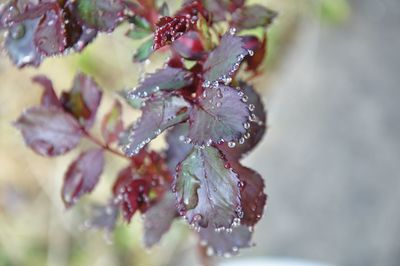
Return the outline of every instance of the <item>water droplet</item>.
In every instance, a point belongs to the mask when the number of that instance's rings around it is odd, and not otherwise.
[[[249,104],[248,108],[250,111],[254,111],[255,109],[255,105],[253,104]]]
[[[206,252],[207,255],[210,256],[214,255],[214,249],[210,246],[208,246]]]
[[[229,30],[229,34],[234,35],[236,34],[237,29],[235,28],[230,28]]]
[[[236,143],[232,141],[228,142],[228,147],[230,148],[234,148],[236,145]]]
[[[10,35],[12,39],[17,40],[23,38],[25,35],[26,29],[24,25],[22,24],[18,24],[20,25],[14,25],[10,30]]]
[[[243,136],[245,139],[249,139],[250,137],[251,136],[249,132],[246,132]]]
[[[243,126],[245,129],[249,129],[250,127],[250,123],[247,122],[243,124]]]
[[[249,49],[248,52],[250,56],[253,56],[254,55],[254,51]]]
[[[217,90],[217,97],[219,98],[223,98],[223,94],[221,89],[219,87]]]
[[[245,140],[243,137],[239,139],[239,144],[244,144]]]
[[[248,100],[248,96],[246,95],[245,94],[242,98],[243,103],[244,102],[247,102]]]
[[[211,81],[206,80],[206,81],[203,82],[203,87],[208,88],[211,86]]]

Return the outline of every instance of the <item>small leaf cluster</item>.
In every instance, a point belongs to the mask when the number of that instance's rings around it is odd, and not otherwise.
[[[87,226],[112,230],[120,213],[127,223],[137,211],[144,214],[144,244],[151,246],[158,242],[174,220],[183,216],[199,235],[200,244],[207,246],[208,254],[225,255],[236,254],[240,248],[251,246],[253,228],[263,215],[267,197],[264,191],[264,181],[257,172],[242,165],[241,161],[261,140],[266,130],[266,113],[260,97],[248,80],[261,73],[262,64],[267,52],[267,30],[277,14],[261,5],[246,5],[244,0],[227,1],[223,0],[185,1],[180,9],[171,14],[167,4],[158,5],[152,0],[131,1],[113,0],[66,0],[52,1],[12,0],[0,6],[0,28],[8,32],[4,45],[15,66],[39,65],[45,57],[81,50],[94,39],[99,32],[112,32],[120,23],[129,23],[133,27],[125,34],[130,38],[143,41],[133,57],[133,62],[144,62],[153,53],[170,53],[163,67],[143,77],[135,89],[119,92],[129,106],[141,111],[141,117],[133,123],[123,123],[122,118],[123,105],[116,99],[110,111],[101,119],[101,140],[91,133],[103,94],[101,89],[92,78],[81,73],[77,74],[70,90],[57,95],[51,81],[43,76],[37,76],[32,80],[44,87],[40,105],[26,109],[14,124],[21,132],[27,145],[38,154],[45,156],[56,156],[64,154],[77,147],[83,137],[89,140],[97,147],[83,151],[69,166],[65,174],[62,190],[62,198],[67,209],[77,203],[82,196],[93,191],[99,181],[105,165],[104,151],[126,159],[128,163],[116,176],[110,199],[101,207],[97,206]],[[149,143],[164,133],[167,144],[165,151],[150,150]],[[256,28],[262,34],[254,35],[245,32]]]

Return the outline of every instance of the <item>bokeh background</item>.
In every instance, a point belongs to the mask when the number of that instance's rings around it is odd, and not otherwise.
[[[257,227],[254,239],[257,244],[254,248],[242,251],[239,260],[251,257],[285,257],[305,259],[336,265],[400,265],[400,174],[400,110],[399,106],[400,92],[400,2],[396,0],[261,0],[252,2],[262,3],[278,11],[280,16],[270,31],[269,55],[265,75],[253,81],[262,94],[269,111],[269,131],[263,141],[244,162],[265,176],[269,200],[265,215]],[[78,154],[78,150],[56,159],[49,159],[38,156],[24,146],[21,136],[11,124],[25,108],[38,102],[41,90],[29,80],[36,74],[46,74],[53,80],[58,92],[69,87],[77,70],[93,75],[106,92],[98,117],[111,107],[115,90],[135,85],[143,68],[149,71],[162,62],[159,58],[150,58],[155,64],[143,66],[131,63],[131,56],[138,43],[124,37],[125,28],[121,27],[113,35],[102,35],[81,54],[48,59],[37,69],[28,68],[18,71],[3,53],[0,57],[0,265],[64,266],[103,265],[198,265],[195,239],[183,223],[177,222],[157,247],[146,251],[141,244],[141,218],[136,216],[132,225],[120,224],[113,235],[105,235],[101,232],[81,230],[91,202],[102,202],[109,197],[109,188],[118,168],[124,164],[110,155],[106,170],[99,185],[91,197],[87,197],[75,208],[66,212],[61,201],[60,192],[63,174],[71,160]],[[125,111],[125,121],[133,120],[137,114]],[[175,7],[179,1],[166,1]]]

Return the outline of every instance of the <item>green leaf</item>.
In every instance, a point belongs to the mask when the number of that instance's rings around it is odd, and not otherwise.
[[[134,62],[142,62],[146,60],[150,56],[153,51],[152,47],[153,45],[153,40],[154,39],[150,38],[149,39],[142,43],[137,50],[137,51],[133,58]]]
[[[193,226],[210,227],[218,229],[228,229],[233,227],[239,223],[243,214],[241,210],[240,204],[239,177],[228,166],[227,162],[217,148],[207,147],[203,149],[197,148],[193,148],[192,152],[178,165],[177,175],[175,179],[174,186],[179,206],[180,215],[184,215]]]
[[[78,14],[79,18],[88,26],[95,29],[109,32],[113,30],[120,22],[123,15],[123,6],[119,0],[76,0],[77,4]]]
[[[130,22],[134,25],[134,28],[130,30],[126,33],[127,37],[137,40],[142,39],[148,36],[152,33],[151,27],[147,20],[144,18],[136,15],[130,18]]]
[[[127,90],[121,90],[117,92],[118,95],[123,98],[128,105],[135,109],[140,109],[142,106],[144,102],[144,99],[138,98],[133,98],[129,96],[129,91]]]

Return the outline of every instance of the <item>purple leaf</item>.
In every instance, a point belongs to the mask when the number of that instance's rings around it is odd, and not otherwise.
[[[124,147],[124,151],[128,156],[132,156],[136,154],[148,143],[159,135],[166,129],[185,120],[188,116],[187,112],[188,104],[183,98],[176,96],[171,96],[171,97],[164,99],[149,100],[142,109],[142,115],[137,122],[131,132],[130,139],[130,143]]]
[[[38,52],[34,43],[34,35],[40,21],[40,18],[34,18],[36,19],[27,20],[14,24],[9,29],[9,33],[5,41],[5,46],[7,50],[8,54],[15,65],[20,68],[28,65],[37,66],[41,63],[42,59],[42,55]]]
[[[209,145],[213,143],[219,143],[223,141],[234,141],[240,139],[241,137],[246,131],[244,126],[247,121],[249,115],[249,111],[246,103],[243,102],[241,94],[233,88],[222,85],[217,86],[219,87],[205,88],[202,97],[200,97],[199,102],[190,112],[190,127],[188,137],[191,142],[198,145]]]
[[[63,15],[61,10],[57,4],[53,4],[51,9],[48,10],[41,19],[36,31],[34,38],[34,42],[39,52],[45,56],[49,56],[61,53],[65,50],[67,43],[65,36],[65,26],[63,20]]]
[[[235,161],[241,158],[254,148],[262,139],[266,131],[266,121],[267,117],[260,95],[256,92],[252,86],[244,82],[240,81],[239,84],[240,91],[247,103],[250,113],[249,121],[246,125],[247,131],[243,135],[238,144],[235,144],[235,147],[228,147],[228,143],[224,143],[219,145],[219,149],[226,155],[229,160]]]
[[[204,46],[201,39],[201,35],[196,31],[190,31],[186,33],[181,37],[172,43],[172,49],[180,55],[186,59],[193,60],[199,60],[205,55]]]
[[[28,108],[18,119],[14,125],[22,132],[25,141],[27,145],[40,155],[47,156],[55,156],[63,154],[76,147],[80,141],[82,132],[79,123],[71,116],[60,109],[55,107],[45,107],[44,106]]]
[[[192,149],[193,147],[192,145],[188,144],[183,141],[188,132],[189,128],[188,122],[187,123],[179,124],[175,126],[170,130],[168,132],[166,136],[166,141],[168,145],[168,148],[166,152],[167,164],[171,172],[171,173],[175,173],[176,167],[178,163],[184,160]]]
[[[46,76],[42,75],[38,75],[33,78],[32,79],[33,82],[40,84],[43,88],[43,92],[41,98],[41,105],[45,107],[55,106],[56,107],[62,107],[60,102],[57,96],[52,83]]]
[[[243,217],[241,221],[241,224],[249,226],[254,226],[262,217],[267,198],[267,196],[264,192],[264,180],[258,173],[251,169],[243,166],[237,163],[231,165],[234,170],[238,175],[241,182],[241,204],[243,212]]]
[[[63,105],[65,110],[72,114],[87,130],[93,125],[98,107],[100,103],[102,95],[102,91],[100,89],[93,79],[81,73],[80,73],[75,77],[73,86],[70,92],[65,92],[62,94],[61,101]]]
[[[123,126],[123,122],[121,117],[122,115],[122,107],[120,102],[116,100],[113,106],[109,112],[104,116],[101,125],[101,131],[104,139],[107,145],[118,140],[120,133],[124,130]]]
[[[102,149],[92,149],[87,151],[80,154],[77,159],[72,162],[69,167],[64,177],[64,183],[62,189],[62,198],[65,205],[68,208],[75,204],[84,194],[89,193],[94,189],[98,182],[104,167],[104,157]]]
[[[115,228],[119,212],[118,209],[118,205],[114,204],[111,200],[107,205],[93,205],[92,208],[91,213],[91,217],[87,220],[85,222],[85,227],[89,229],[89,228],[102,229],[106,231],[107,232],[112,232]]]
[[[238,8],[243,6],[243,5],[245,1],[243,0],[204,0],[204,4],[207,10],[212,13],[212,17],[214,21],[220,21],[226,19],[226,14],[231,13]]]
[[[179,205],[178,207],[180,214],[185,216],[191,224],[195,227],[223,228],[228,229],[233,227],[239,223],[243,214],[241,210],[240,201],[240,193],[239,189],[240,181],[236,173],[229,169],[229,165],[218,150],[212,147],[206,147],[202,149],[195,147],[192,151],[178,166],[173,188],[176,193],[177,200]]]
[[[211,256],[212,255],[223,256],[227,257],[238,254],[239,249],[253,246],[251,242],[252,233],[250,228],[241,225],[232,229],[232,231],[219,231],[214,229],[210,227],[206,228],[201,228],[199,233],[200,237],[200,244],[207,246],[207,255]]]
[[[151,247],[160,241],[163,235],[167,233],[172,223],[177,216],[176,203],[173,193],[167,192],[162,199],[148,210],[145,215],[143,224],[144,226],[144,243],[147,248]]]
[[[232,18],[233,26],[239,30],[248,29],[252,29],[258,27],[266,27],[270,25],[278,15],[275,11],[269,9],[262,5],[255,4],[255,5],[246,6],[237,10],[237,11],[233,13]]]
[[[78,16],[82,23],[91,28],[102,31],[110,32],[122,21],[124,8],[120,0],[80,0],[75,2],[77,5]]]
[[[162,91],[171,91],[182,88],[186,86],[191,84],[193,80],[191,72],[189,72],[183,69],[167,67],[157,71],[154,73],[147,76],[136,89],[130,92],[129,95],[130,98],[134,98],[139,97],[144,98],[148,97],[157,92]]]
[[[219,46],[215,49],[209,54],[208,58],[204,64],[204,71],[205,87],[206,86],[214,81],[221,81],[225,83],[230,83],[231,78],[234,74],[239,68],[240,64],[243,60],[250,52],[244,48],[244,43],[241,37],[236,36],[232,34],[226,34],[222,36]]]

